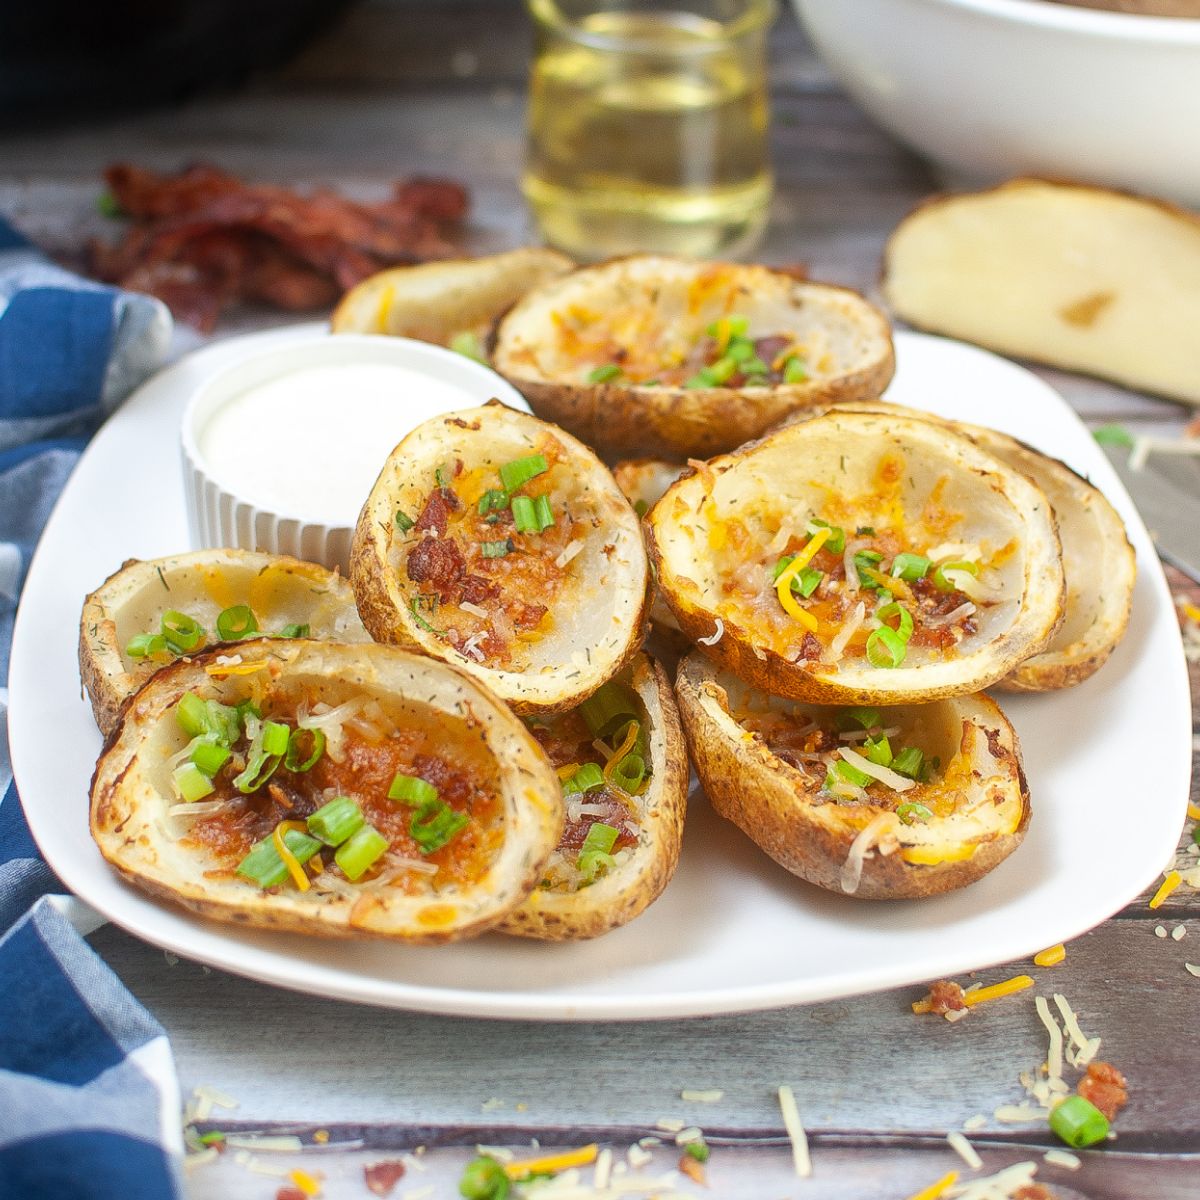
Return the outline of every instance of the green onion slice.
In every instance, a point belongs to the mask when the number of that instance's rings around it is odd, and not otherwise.
[[[838,780],[860,787],[865,787],[874,781],[872,777],[843,759],[837,759],[829,767],[826,779],[826,788],[830,787],[831,782]]]
[[[519,533],[539,533],[541,529],[537,516],[534,501],[526,496],[513,497],[511,505],[515,528]]]
[[[882,766],[890,766],[893,760],[893,756],[889,740],[885,735],[881,734],[875,738],[868,738],[863,744],[863,753],[868,760]]]
[[[1131,433],[1123,426],[1119,424],[1113,423],[1101,426],[1093,431],[1093,436],[1096,442],[1102,445],[1114,445],[1126,447],[1131,449],[1134,445],[1134,439]]]
[[[231,756],[231,750],[225,747],[208,742],[200,742],[193,748],[190,758],[191,763],[210,778],[218,773]]]
[[[750,339],[743,337],[734,337],[730,341],[725,351],[725,357],[741,365],[743,370],[746,362],[756,357],[755,345]]]
[[[805,361],[799,355],[793,355],[787,359],[784,367],[783,376],[784,382],[791,384],[803,382],[808,379],[808,373]]]
[[[687,380],[684,386],[689,389],[698,389],[715,387],[717,382],[708,368],[702,368],[698,373]]]
[[[866,731],[883,725],[881,714],[877,708],[869,707],[849,707],[838,711],[836,718],[836,724],[840,730],[847,731],[857,725]]]
[[[892,770],[915,780],[921,776],[924,764],[924,753],[917,747],[906,747],[896,754],[890,764]]]
[[[235,641],[259,632],[259,627],[256,617],[248,605],[236,605],[222,611],[217,618],[217,631],[223,641]]]
[[[588,792],[604,786],[605,781],[600,767],[595,763],[590,762],[582,765],[571,778],[562,784],[564,795]]]
[[[597,851],[595,852],[581,853],[577,862],[577,868],[583,877],[582,886],[590,885],[605,871],[612,869],[616,864],[615,857],[606,853]]]
[[[176,610],[166,610],[161,619],[161,633],[169,648],[177,654],[185,654],[197,648],[204,640],[205,630],[196,620],[185,614]]]
[[[610,681],[580,705],[579,711],[594,738],[608,739],[619,729],[624,729],[630,720],[640,720],[638,705],[633,692],[620,682]]]
[[[1085,1148],[1105,1140],[1109,1132],[1110,1124],[1107,1118],[1089,1101],[1076,1093],[1064,1099],[1051,1111],[1049,1118],[1050,1129],[1065,1143],[1076,1148]]]
[[[457,812],[440,800],[435,800],[421,806],[410,822],[409,831],[423,855],[431,854],[443,848],[470,823],[469,814]]]
[[[909,825],[916,823],[924,824],[933,819],[933,812],[926,806],[916,802],[906,802],[898,806],[896,810],[897,816],[902,824]]]
[[[745,337],[749,328],[749,318],[741,314],[729,314],[710,323],[706,328],[707,335],[714,338],[719,338],[723,332],[727,331],[731,339]]]
[[[927,573],[931,565],[931,560],[923,556],[910,553],[900,553],[895,556],[890,573],[893,577],[897,577],[910,582],[914,582],[924,577]]]
[[[597,821],[590,826],[580,849],[582,854],[597,851],[605,853],[611,852],[619,835],[619,831],[616,827]]]
[[[212,793],[215,789],[211,778],[194,762],[186,762],[175,769],[172,775],[172,781],[175,789],[183,800],[189,803],[195,802]]]
[[[126,647],[126,654],[132,658],[147,658],[166,653],[168,649],[167,639],[160,634],[139,634],[132,637]]]
[[[438,789],[421,778],[397,773],[389,786],[387,798],[408,804],[419,806],[437,802],[439,798]]]
[[[871,632],[867,640],[866,649],[867,660],[873,667],[890,669],[898,667],[903,663],[906,655],[906,642],[898,633],[886,625]]]
[[[622,367],[615,363],[608,363],[596,367],[587,374],[587,381],[591,383],[605,383],[618,379],[622,374]]]
[[[898,626],[894,631],[905,644],[911,639],[914,626],[913,617],[907,608],[897,602],[889,602],[876,611],[875,616],[889,628],[891,627],[888,623],[894,618],[898,618]]]
[[[497,489],[488,489],[481,496],[477,504],[477,511],[479,515],[484,515],[493,510],[500,510],[508,506],[509,498],[505,491]]]
[[[549,469],[547,460],[542,454],[536,454],[511,461],[500,467],[500,478],[506,492],[511,494],[530,480],[544,473]]]
[[[845,547],[845,533],[844,529],[819,518],[813,518],[808,522],[807,532],[811,534],[816,533],[818,529],[826,528],[831,531],[822,548],[838,555],[843,554]]]
[[[486,355],[483,342],[479,335],[472,331],[462,331],[453,335],[448,344],[449,349],[463,356],[481,363],[486,363]]]
[[[276,636],[289,639],[298,638],[308,638],[311,632],[311,628],[309,624],[306,623],[302,624],[289,624],[280,629]]]
[[[545,495],[539,495],[534,502],[534,512],[540,532],[556,524],[549,498]]]
[[[255,845],[236,868],[237,874],[249,879],[263,888],[279,886],[291,877],[273,842],[273,837],[269,836]],[[321,842],[295,829],[287,829],[282,836],[287,848],[301,865],[306,863],[321,849]]]
[[[690,1157],[700,1163],[705,1163],[709,1160],[711,1152],[710,1148],[705,1141],[688,1142],[684,1147],[684,1152]]]
[[[321,729],[298,728],[290,732],[287,743],[284,761],[285,769],[295,773],[305,773],[312,769],[323,756],[326,745],[326,735]]]
[[[326,845],[338,847],[365,826],[366,821],[361,810],[354,800],[345,796],[338,796],[318,809],[307,818],[307,826],[310,833]]]
[[[611,776],[612,782],[631,795],[636,792],[646,775],[646,764],[644,758],[639,754],[631,752],[613,769]]]
[[[516,548],[511,539],[481,542],[480,549],[482,557],[492,559],[506,556]]]
[[[482,1155],[477,1157],[468,1163],[459,1182],[459,1195],[467,1200],[508,1200],[511,1190],[511,1184],[503,1167],[498,1160],[488,1155]]]
[[[715,384],[720,385],[729,381],[739,370],[739,362],[727,355],[717,360],[707,368],[707,375]]]
[[[247,755],[246,767],[233,781],[236,788],[245,795],[260,789],[273,775],[282,761],[287,749],[290,730],[287,725],[267,721],[262,723],[251,742]]]
[[[199,695],[189,692],[182,697],[176,707],[176,720],[180,727],[191,737],[208,737],[220,745],[230,747],[240,738],[242,717],[238,709],[224,705],[214,700],[204,700]]]
[[[440,634],[441,632],[427,621],[421,614],[419,610],[422,602],[429,603],[429,598],[418,596],[414,596],[410,603],[410,611],[418,627],[427,632],[435,634]]]
[[[407,532],[413,528],[415,524],[414,520],[403,511],[398,509],[395,514],[395,523],[402,532]]]
[[[365,824],[337,848],[334,856],[336,864],[351,882],[355,882],[380,859],[388,848],[389,842],[371,825]]]
[[[770,369],[767,363],[757,356],[749,359],[741,364],[743,374],[750,376],[764,376],[770,374]]]
[[[955,584],[945,576],[944,571],[949,570],[962,570],[973,576],[977,576],[979,571],[979,564],[963,560],[942,562],[935,569],[933,577],[934,584],[940,591],[949,592],[956,590]]]

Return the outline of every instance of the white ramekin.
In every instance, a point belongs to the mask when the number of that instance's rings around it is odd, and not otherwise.
[[[334,336],[322,331],[307,339],[256,352],[213,375],[196,390],[185,409],[181,432],[184,483],[190,537],[193,549],[232,547],[289,555],[347,572],[353,527],[319,512],[279,511],[254,505],[241,494],[247,483],[223,475],[218,464],[208,463],[200,449],[204,427],[225,404],[255,387],[307,367],[360,363],[396,364],[462,391],[462,402],[439,411],[473,407],[493,398],[522,411],[530,411],[524,397],[490,368],[441,347],[405,338],[345,334]],[[328,467],[320,461],[295,463],[296,472],[308,478]],[[436,414],[427,403],[415,408],[410,428]],[[336,400],[331,399],[330,420],[337,420]],[[391,446],[382,447],[380,467]]]

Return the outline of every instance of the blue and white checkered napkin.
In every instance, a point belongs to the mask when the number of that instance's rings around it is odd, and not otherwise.
[[[178,1164],[181,1144],[178,1084],[165,1033],[83,941],[50,893],[63,890],[40,856],[30,836],[11,777],[6,733],[7,687],[0,690],[0,908],[0,1196],[34,1200],[173,1200],[182,1195]],[[157,367],[168,349],[171,319],[159,301],[90,283],[53,266],[0,219],[0,677],[6,680],[16,602],[37,537],[88,436],[131,390]]]

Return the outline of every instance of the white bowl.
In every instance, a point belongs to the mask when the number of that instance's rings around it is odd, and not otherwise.
[[[956,182],[987,182],[1018,174],[1052,175],[1146,192],[1200,207],[1200,19],[1147,17],[1094,10],[1040,0],[793,0],[816,49],[846,90],[880,125],[957,176]]]
[[[306,339],[263,350],[255,349],[202,384],[188,402],[182,422],[181,439],[189,531],[194,548],[233,547],[290,555],[347,572],[354,524],[379,471],[395,444],[416,425],[442,413],[476,406],[493,398],[527,413],[530,406],[514,388],[486,366],[444,348],[409,339],[367,335],[331,335],[323,330]],[[232,418],[231,403],[248,392],[313,368],[321,372],[322,388],[305,415],[302,398],[276,392],[277,404],[285,407],[261,432],[235,430],[223,453],[215,439]],[[362,379],[353,373],[376,366],[402,368],[411,375],[398,383],[394,409],[389,396],[373,402],[368,413]],[[331,385],[340,379],[341,392]]]

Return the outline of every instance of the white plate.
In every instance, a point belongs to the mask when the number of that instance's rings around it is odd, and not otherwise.
[[[660,900],[634,923],[592,943],[555,946],[493,936],[446,948],[411,948],[379,942],[335,942],[221,926],[145,898],[110,872],[88,835],[88,783],[101,742],[79,688],[74,642],[82,598],[126,558],[162,556],[185,547],[186,531],[177,444],[181,409],[196,383],[243,354],[296,334],[285,331],[218,344],[185,360],[141,388],[95,438],[63,493],[32,564],[17,620],[10,675],[12,757],[30,826],[48,862],[69,886],[117,924],[163,948],[234,972],[314,994],[433,1012],[534,1019],[663,1018],[756,1009],[854,995],[954,974],[1027,955],[1092,928],[1138,894],[1170,860],[1183,821],[1191,766],[1191,724],[1187,675],[1171,600],[1145,528],[1101,452],[1061,397],[1030,373],[984,351],[917,334],[896,335],[899,369],[889,398],[1013,433],[1090,475],[1120,510],[1137,552],[1139,575],[1129,632],[1102,672],[1067,693],[1001,699],[1020,733],[1034,806],[1031,828],[1021,848],[989,876],[967,890],[924,902],[862,902],[820,891],[788,875],[694,797],[680,870]]]

